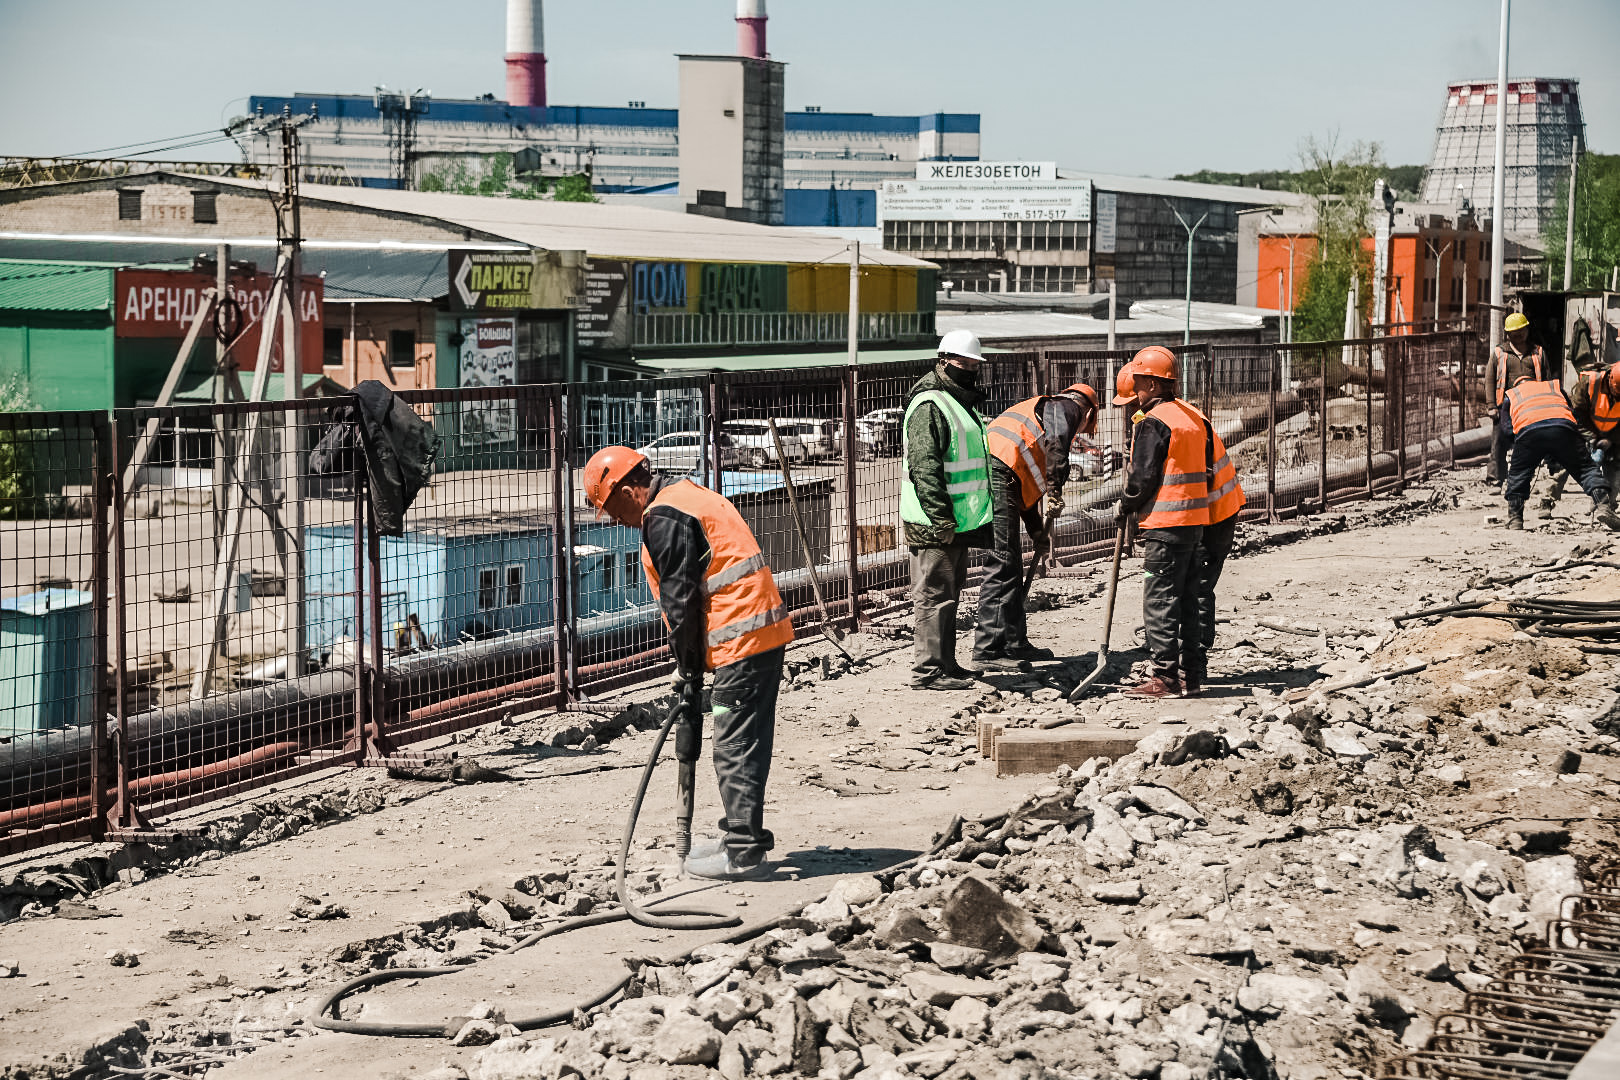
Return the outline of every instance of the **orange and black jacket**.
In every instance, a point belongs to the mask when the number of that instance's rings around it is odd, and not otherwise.
[[[1132,515],[1151,509],[1163,480],[1171,439],[1171,428],[1150,414],[1159,404],[1176,399],[1172,397],[1153,401],[1139,411],[1148,414],[1134,424],[1130,460],[1126,468],[1125,486],[1120,505],[1124,512]],[[1215,458],[1213,432],[1206,424],[1205,461]]]

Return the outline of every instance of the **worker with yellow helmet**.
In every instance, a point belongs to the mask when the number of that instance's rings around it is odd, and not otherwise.
[[[1490,403],[1487,411],[1492,421],[1492,455],[1488,468],[1488,478],[1492,483],[1503,484],[1508,474],[1508,459],[1514,440],[1513,428],[1505,404],[1508,391],[1522,380],[1540,381],[1558,381],[1559,373],[1547,358],[1539,345],[1529,346],[1530,323],[1524,314],[1516,312],[1508,315],[1503,324],[1505,340],[1493,349],[1486,366],[1484,382]]]

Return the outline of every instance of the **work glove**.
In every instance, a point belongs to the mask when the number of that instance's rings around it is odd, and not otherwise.
[[[1494,421],[1499,418],[1499,408],[1491,408],[1487,410],[1487,414],[1490,419]]]
[[[1061,515],[1066,505],[1061,495],[1054,494],[1050,497],[1047,517],[1054,520]]]
[[[684,701],[701,700],[703,677],[701,672],[688,668],[681,668],[677,673],[673,686],[675,693]]]
[[[1117,528],[1124,528],[1129,521],[1130,515],[1122,503],[1116,504],[1114,519]]]
[[[1606,438],[1597,440],[1596,444],[1597,448],[1604,451],[1608,451],[1611,447],[1611,441]]]

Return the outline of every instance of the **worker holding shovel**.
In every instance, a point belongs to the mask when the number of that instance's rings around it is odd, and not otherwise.
[[[583,488],[588,501],[620,524],[642,530],[641,558],[649,585],[667,623],[678,672],[677,688],[689,705],[676,735],[676,755],[682,769],[681,794],[686,834],[676,843],[688,875],[725,880],[762,877],[774,838],[763,826],[764,794],[772,756],[776,701],[782,677],[785,646],[794,639],[793,624],[755,537],[735,507],[724,496],[686,479],[669,482],[651,472],[645,455],[628,447],[612,446],[595,453],[585,466]],[[699,704],[704,670],[713,671],[714,763],[724,813],[722,839],[690,845],[691,773],[701,741]]]
[[[988,425],[986,443],[990,458],[993,545],[987,553],[987,575],[980,584],[977,628],[971,661],[986,670],[1027,671],[1031,661],[1053,660],[1052,650],[1033,646],[1028,640],[1025,606],[1027,587],[1023,572],[1020,520],[1034,543],[1037,562],[1050,544],[1050,532],[1063,507],[1062,491],[1068,477],[1070,448],[1076,433],[1092,434],[1096,432],[1099,397],[1088,384],[1077,383],[1055,395],[1042,395],[1021,401],[1000,414]],[[1049,498],[1045,516],[1041,512],[1042,498]]]

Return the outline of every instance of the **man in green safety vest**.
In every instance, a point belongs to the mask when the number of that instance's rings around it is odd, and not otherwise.
[[[953,330],[941,339],[936,367],[911,387],[903,425],[903,461],[901,516],[911,554],[910,562],[915,618],[913,687],[934,690],[969,690],[977,673],[958,666],[955,655],[957,607],[966,576],[968,549],[989,546],[994,542],[985,421],[976,409],[986,396],[975,387],[982,358],[979,338],[966,330]]]

